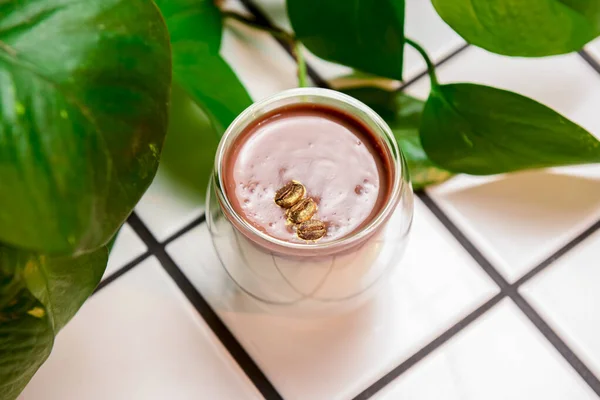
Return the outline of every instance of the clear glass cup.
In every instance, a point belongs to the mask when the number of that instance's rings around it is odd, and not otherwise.
[[[207,222],[214,247],[222,265],[239,288],[271,311],[315,315],[352,309],[370,297],[394,268],[400,267],[400,259],[404,251],[413,216],[413,195],[405,160],[388,125],[369,107],[356,99],[336,91],[317,88],[304,88],[285,91],[250,106],[229,126],[218,147],[213,174],[207,193]],[[312,103],[339,109],[355,117],[368,126],[391,156],[393,186],[389,199],[376,217],[357,232],[334,241],[311,244],[291,243],[271,237],[253,226],[234,210],[224,191],[223,178],[223,159],[239,134],[251,123],[276,109],[300,103]]]

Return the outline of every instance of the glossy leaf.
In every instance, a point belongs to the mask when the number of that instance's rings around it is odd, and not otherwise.
[[[55,335],[74,315],[98,284],[105,269],[108,257],[108,249],[104,247],[92,253],[73,258],[67,257],[53,257],[22,251],[0,244],[0,361],[0,400],[11,400],[15,399],[49,355],[53,344]]]
[[[20,247],[53,253],[68,253],[98,248],[109,241],[154,178],[167,125],[167,108],[170,84],[170,58],[167,30],[152,0],[103,0],[88,2],[65,0],[0,1],[0,241]]]
[[[567,53],[580,50],[585,44],[600,35],[600,2],[595,0],[432,0],[434,6],[441,17],[468,42],[493,52],[504,55],[534,57]]]
[[[369,73],[390,78],[402,80],[404,34],[404,0],[352,0],[345,2],[334,0],[287,0],[288,13],[296,35],[308,49],[316,55],[327,60],[347,65]]]
[[[204,202],[207,187],[213,166],[214,158],[219,140],[216,133],[204,111],[188,96],[186,92],[177,85],[173,86],[169,129],[161,158],[161,170],[166,172],[167,176],[175,183],[186,190],[199,202]]]
[[[424,102],[397,91],[387,91],[379,88],[369,87],[342,90],[346,93],[360,100],[375,110],[390,126],[407,161],[413,187],[416,191],[426,186],[444,181],[451,177],[452,173],[442,169],[433,164],[421,146],[419,135],[419,127],[424,106]]]
[[[451,171],[478,175],[495,174],[519,170],[600,162],[600,142],[584,129],[547,107],[535,101],[515,93],[490,87],[472,84],[451,84],[434,87],[424,109],[420,131],[423,148],[435,163]]]
[[[221,135],[228,126],[252,101],[243,85],[226,61],[219,54],[223,27],[221,14],[213,0],[158,0],[157,3],[165,19],[170,32],[173,55],[173,73],[174,81],[182,87],[194,101],[202,107],[209,115],[217,131]]]

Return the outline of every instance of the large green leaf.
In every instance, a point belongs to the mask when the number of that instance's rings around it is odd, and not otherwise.
[[[234,72],[219,54],[223,27],[221,14],[213,0],[157,0],[157,4],[164,16],[170,31],[173,55],[173,73],[174,79],[209,115],[218,133],[222,133],[238,114],[252,103],[250,97]]]
[[[160,15],[152,0],[24,0],[0,2],[0,241],[16,246],[50,253],[68,253],[98,248],[109,241],[153,179],[167,126],[167,109],[171,76],[168,34]]]
[[[382,76],[402,80],[404,34],[404,0],[351,0],[344,2],[336,0],[287,0],[288,13],[296,35],[308,49],[319,57],[356,68],[360,70]]]
[[[426,104],[420,129],[422,143],[426,152],[435,163],[451,171],[479,175],[502,173],[518,170],[600,162],[600,142],[584,129],[547,107],[535,101],[515,93],[490,87],[472,84],[451,84],[434,87]]]
[[[171,180],[186,190],[199,202],[203,202],[206,194],[206,190],[213,166],[214,157],[219,141],[207,116],[199,106],[177,85],[173,85],[170,122],[168,133],[161,158],[161,170],[165,172]]]
[[[579,50],[589,41],[600,35],[600,1],[595,0],[432,0],[434,6],[441,17],[468,42],[493,52],[506,55],[533,57],[567,53]]]
[[[67,257],[53,257],[22,251],[0,244],[0,400],[11,400],[15,399],[49,355],[53,344],[55,335],[73,316],[97,286],[105,269],[109,251],[104,247],[92,253],[73,258]]]
[[[388,124],[392,130],[401,148],[408,165],[412,183],[414,189],[419,190],[426,186],[444,181],[451,177],[451,173],[436,166],[427,156],[421,145],[419,135],[419,127],[425,102],[400,92],[394,91],[389,91],[373,87],[362,87],[342,90],[347,94],[360,100],[375,110]]]

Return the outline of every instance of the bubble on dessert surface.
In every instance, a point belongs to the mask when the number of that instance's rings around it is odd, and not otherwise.
[[[366,192],[365,188],[361,185],[356,185],[354,191],[357,195],[361,195],[365,193]]]

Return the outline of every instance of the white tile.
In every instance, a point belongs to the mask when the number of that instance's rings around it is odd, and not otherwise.
[[[143,221],[152,233],[159,241],[163,241],[187,224],[203,214],[204,210],[203,203],[203,199],[199,198],[197,194],[179,184],[174,180],[170,178],[168,173],[160,167],[153,182],[136,207],[135,211]]]
[[[428,190],[430,194],[468,236],[500,270],[507,279],[514,281],[557,250],[600,217],[600,166],[588,166],[539,171],[484,178],[460,177]],[[576,54],[536,59],[511,58],[500,56],[472,47],[437,70],[441,82],[471,82],[489,85],[518,92],[550,106],[594,133],[600,136],[600,119],[596,118],[600,102],[600,76]],[[423,79],[408,88],[410,94],[425,98],[429,90],[429,79]]]
[[[131,261],[145,252],[147,248],[143,242],[135,233],[129,224],[125,223],[119,232],[116,240],[111,251],[106,270],[104,274],[104,278],[109,276]]]
[[[464,40],[457,35],[438,15],[430,2],[421,0],[406,0],[405,32],[406,36],[420,43],[428,52],[431,58],[436,62],[464,44]],[[273,23],[282,28],[291,32],[292,28],[287,13],[285,0],[261,0],[257,5],[270,19]],[[351,73],[352,69],[348,67],[326,61],[317,57],[308,51],[307,62],[316,69],[319,74],[326,79],[334,79]],[[426,69],[424,62],[417,52],[406,45],[405,52],[404,79],[408,80]]]
[[[575,352],[592,370],[596,376],[600,376],[600,316],[597,305],[600,304],[600,270],[599,266],[600,254],[600,230],[576,247],[521,288],[522,293]]]
[[[376,399],[429,400],[508,400],[529,400],[533,399],[556,400],[575,400],[596,399],[595,395],[552,346],[513,304],[508,300],[504,300],[462,332],[406,372],[375,396]]]
[[[53,353],[22,394],[20,400],[69,400],[73,399],[98,400],[207,399],[257,399],[261,397],[207,326],[155,260],[151,259],[125,275],[88,301],[77,315],[57,337]]]
[[[354,396],[487,299],[497,292],[495,287],[420,201],[417,201],[413,232],[404,258],[390,280],[371,302],[352,312],[327,319],[294,318],[284,313],[268,314],[235,288],[216,259],[206,227],[200,227],[170,245],[167,250],[195,286],[200,290],[282,395],[285,399],[346,399]]]

